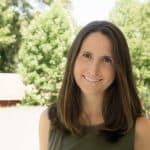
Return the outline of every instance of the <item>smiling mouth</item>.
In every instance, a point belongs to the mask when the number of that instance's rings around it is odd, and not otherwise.
[[[84,78],[85,79],[90,82],[95,83],[96,83],[102,80],[103,79],[93,79],[89,77],[85,76],[83,76]]]

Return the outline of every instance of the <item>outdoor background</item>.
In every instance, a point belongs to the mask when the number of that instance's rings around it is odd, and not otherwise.
[[[38,127],[39,117],[41,113],[49,104],[57,99],[58,94],[61,84],[65,66],[67,53],[74,38],[82,26],[93,20],[108,20],[114,23],[122,30],[126,37],[129,45],[133,66],[134,77],[138,88],[139,95],[148,118],[150,115],[150,0],[144,0],[83,0],[0,0],[0,73],[16,73],[20,75],[25,86],[25,95],[20,104],[12,107],[0,107],[0,150],[38,150]],[[0,83],[1,90],[3,88],[1,83]]]

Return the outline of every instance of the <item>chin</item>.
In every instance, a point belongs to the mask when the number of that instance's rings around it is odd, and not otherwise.
[[[97,95],[104,92],[103,90],[95,90],[85,89],[81,89],[81,92],[86,95]]]

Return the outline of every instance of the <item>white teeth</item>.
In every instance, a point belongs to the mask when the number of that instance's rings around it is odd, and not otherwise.
[[[90,77],[84,76],[86,80],[90,81],[91,82],[97,82],[101,80],[99,79],[97,80],[89,78]]]

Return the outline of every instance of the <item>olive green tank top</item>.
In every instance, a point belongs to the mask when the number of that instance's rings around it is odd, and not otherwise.
[[[54,130],[50,131],[49,142],[48,150],[133,150],[134,148],[134,129],[132,129],[125,135],[121,137],[118,141],[113,143],[105,140],[106,139],[102,136],[97,134],[98,133],[96,128],[92,127],[88,127],[88,131],[85,135],[80,137],[78,136],[74,136],[70,134],[65,134],[63,133],[59,130]]]

